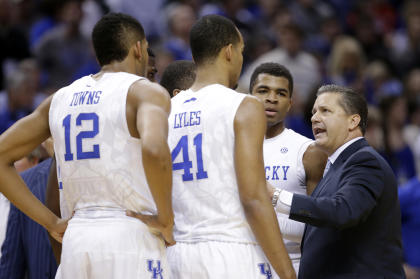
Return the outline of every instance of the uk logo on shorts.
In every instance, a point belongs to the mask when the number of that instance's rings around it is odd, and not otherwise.
[[[270,279],[272,278],[272,275],[270,265],[267,263],[261,263],[259,264],[258,264],[260,271],[261,274],[265,276],[265,278]]]
[[[156,262],[156,266],[154,263],[155,261],[153,260],[147,260],[148,271],[152,273],[152,275],[151,279],[164,279],[162,274],[163,270],[161,267],[161,263],[160,260],[157,260]]]

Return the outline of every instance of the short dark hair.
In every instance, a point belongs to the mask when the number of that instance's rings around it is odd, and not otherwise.
[[[367,124],[368,112],[367,103],[364,96],[350,88],[332,84],[324,85],[319,88],[317,92],[317,97],[324,93],[335,93],[340,95],[341,97],[338,102],[347,114],[358,114],[361,119],[358,126],[359,126],[361,130],[363,135],[365,134]]]
[[[216,57],[222,48],[230,44],[237,44],[240,40],[240,36],[239,32],[232,21],[222,16],[216,15],[209,15],[201,18],[194,24],[190,32],[190,42],[192,54],[195,64],[199,65]]]
[[[154,51],[149,47],[147,48],[148,56],[154,58],[156,57]]]
[[[172,98],[173,96],[173,91],[176,89],[182,90],[186,90],[191,87],[195,80],[196,74],[196,68],[195,64],[191,61],[187,60],[179,60],[171,63],[167,67],[163,73],[160,83],[169,93]]]
[[[293,78],[289,70],[284,66],[280,64],[276,63],[264,63],[260,65],[254,70],[254,71],[251,77],[249,89],[251,94],[254,86],[255,86],[256,80],[258,78],[259,74],[266,74],[278,77],[283,77],[287,79],[289,84],[289,91],[290,97],[292,96],[294,83],[293,85]]]
[[[101,18],[96,24],[92,33],[92,39],[93,45],[98,62],[102,66],[109,64],[114,61],[121,61],[125,59],[132,44],[145,39],[145,34],[142,25],[134,18],[128,15],[120,13],[109,13]]]

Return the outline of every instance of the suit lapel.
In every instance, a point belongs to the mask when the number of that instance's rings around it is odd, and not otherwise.
[[[322,191],[334,175],[335,171],[340,168],[341,165],[354,153],[358,150],[368,145],[367,141],[363,138],[353,143],[344,150],[339,156],[335,162],[331,166],[324,178],[322,178],[311,195],[311,197],[318,197],[322,192]],[[302,238],[301,247],[301,252],[303,252],[304,244],[308,228],[308,224],[305,225],[304,233]]]
[[[311,195],[312,197],[316,197],[321,193],[325,186],[334,175],[333,174],[335,170],[337,167],[336,162],[330,166],[330,168],[325,176],[325,177],[322,178],[318,185],[315,189]]]
[[[363,138],[363,139],[358,140],[349,146],[343,151],[341,153],[336,160],[331,166],[324,178],[322,178],[318,185],[313,192],[311,196],[315,197],[319,196],[322,192],[322,191],[328,183],[335,175],[336,170],[339,169],[342,164],[354,153],[358,150],[363,147],[368,146],[368,145],[367,141]]]

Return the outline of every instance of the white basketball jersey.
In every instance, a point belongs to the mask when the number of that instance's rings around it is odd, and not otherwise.
[[[305,171],[302,160],[303,159],[303,155],[308,147],[313,141],[310,139],[297,133],[290,129],[285,128],[281,134],[272,138],[264,140],[264,159],[266,178],[272,186],[294,193],[306,195],[306,178]],[[300,258],[300,244],[286,239],[284,239],[285,244],[291,258],[293,259],[297,257]],[[289,219],[288,222],[295,222],[297,226],[305,227],[304,223],[297,222]],[[277,212],[278,218],[288,218],[288,216]]]
[[[126,73],[106,73],[97,81],[90,76],[86,76],[59,90],[52,99],[49,115],[49,123],[54,142],[55,155],[57,160],[57,171],[61,193],[68,210],[63,210],[70,213],[76,210],[84,210],[96,212],[130,210],[138,212],[155,213],[156,208],[149,189],[142,164],[141,141],[130,136],[126,119],[126,100],[129,87],[142,77]]]
[[[246,95],[238,93],[221,85],[215,84],[204,87],[196,92],[189,90],[181,92],[172,99],[172,109],[169,119],[169,137],[168,142],[172,153],[173,169],[173,204],[175,219],[174,237],[178,241],[193,242],[210,240],[255,243],[254,237],[246,220],[239,198],[238,189],[234,165],[234,120],[237,109]]]

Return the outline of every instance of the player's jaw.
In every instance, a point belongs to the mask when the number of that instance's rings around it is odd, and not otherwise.
[[[267,118],[272,118],[276,117],[278,113],[278,109],[274,107],[270,106],[265,106],[265,113]]]
[[[283,114],[281,112],[278,108],[272,106],[266,105],[264,107],[265,109],[265,113],[267,121],[267,126],[271,127],[283,122],[284,118]]]

